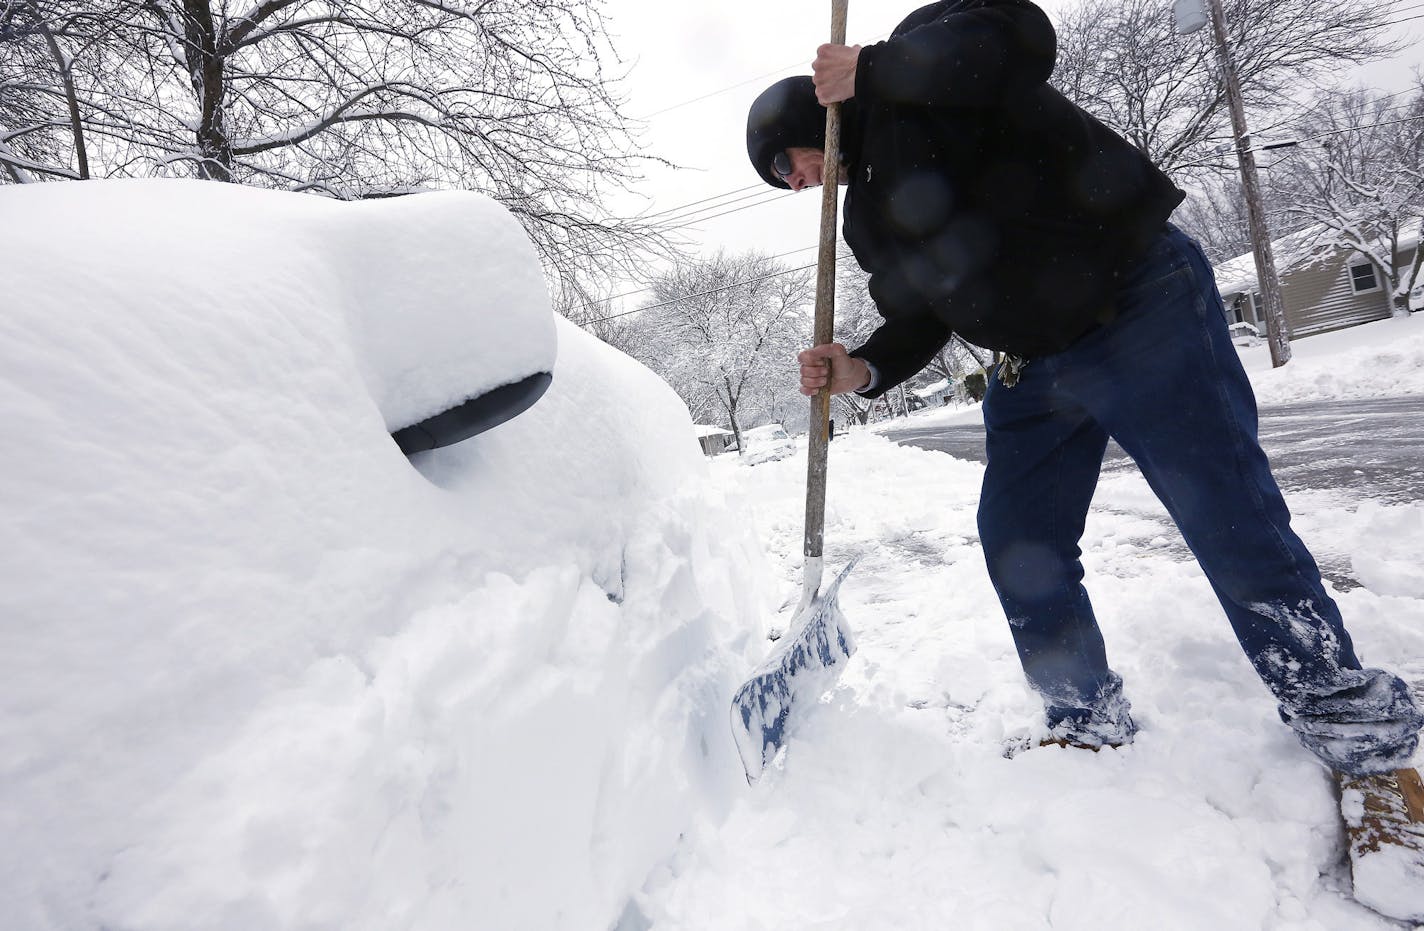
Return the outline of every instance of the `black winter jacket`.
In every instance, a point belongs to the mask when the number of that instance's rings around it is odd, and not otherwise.
[[[1056,36],[1045,14],[1028,0],[949,0],[923,7],[906,18],[887,41],[864,47],[859,55],[854,98],[845,104],[842,146],[849,176],[844,209],[844,238],[870,279],[870,291],[885,321],[854,354],[874,364],[881,374],[874,397],[917,373],[944,345],[953,331],[981,346],[1029,358],[1061,351],[1094,326],[1112,319],[1118,282],[1185,196],[1139,151],[1047,84],[1056,56]]]

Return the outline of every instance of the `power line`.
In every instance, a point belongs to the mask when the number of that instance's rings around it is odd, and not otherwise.
[[[679,303],[688,300],[709,295],[755,283],[795,272],[802,271],[817,267],[813,264],[780,271],[756,278],[742,281],[696,293],[681,296],[650,305],[593,320],[587,321],[589,323],[598,323]]]
[[[653,304],[591,320],[584,321],[584,324],[598,323],[668,306],[696,298],[710,295],[790,274],[817,268],[816,262],[810,264],[781,270],[759,277],[736,282],[692,294],[683,295]],[[848,259],[853,259],[854,255],[842,255],[836,260],[838,265]],[[818,248],[811,246],[806,249]],[[807,251],[805,248],[797,251]]]
[[[779,201],[791,196],[792,194],[778,191],[774,196],[766,197],[755,202],[721,212],[708,215],[682,218],[688,220],[676,226],[666,228],[670,231],[687,228],[709,220]]]
[[[797,62],[752,78],[747,79],[672,105],[645,115],[639,119],[645,120],[700,102],[758,81],[777,76],[787,71],[807,67],[803,58]],[[890,34],[886,33],[859,43],[862,46],[881,41],[888,38]]]
[[[657,225],[662,226],[666,229],[680,229],[707,220],[759,206],[791,196],[791,192],[774,189],[766,190],[764,185],[763,189],[744,196],[670,218]],[[749,200],[754,202],[737,207],[732,206]],[[718,210],[722,212],[708,214],[707,211]],[[668,223],[675,224],[669,227]]]
[[[1395,120],[1381,121],[1353,126],[1347,126],[1274,144],[1258,147],[1262,149],[1276,149],[1294,146],[1328,136],[1352,132],[1359,132],[1370,129],[1419,121],[1424,121],[1424,111],[1416,114]]]
[[[1313,136],[1308,136],[1299,141],[1310,141],[1328,136],[1351,132],[1357,132],[1368,129],[1419,121],[1424,121],[1424,113],[1396,120],[1366,124],[1359,126],[1341,128],[1320,133]]]
[[[1382,103],[1403,95],[1416,93],[1418,89],[1413,86],[1393,93],[1370,97],[1369,103],[1374,104]],[[1297,114],[1258,131],[1252,135],[1260,135],[1278,127],[1286,125],[1301,118],[1301,114]],[[1401,103],[1393,104],[1383,108],[1382,112],[1414,106],[1414,101],[1406,101]],[[1216,139],[1227,139],[1231,137],[1208,137]],[[1311,107],[1307,106],[1304,110],[1308,111]]]
[[[654,287],[648,286],[589,302],[586,302],[583,306],[589,309],[627,297],[652,291]],[[780,254],[771,257],[766,261],[775,261],[789,256],[816,249],[818,245],[812,245]],[[618,314],[601,319],[612,319],[626,314]],[[599,319],[587,322],[601,322]],[[639,311],[635,310],[627,313],[635,313]]]
[[[741,188],[717,194],[676,207],[670,208],[640,217],[638,219],[649,219],[667,214],[676,212],[711,201],[763,187],[763,183],[757,183]]]
[[[804,65],[804,60],[758,76],[712,91],[691,99],[683,101],[645,115],[640,119],[645,120],[712,98],[754,82],[767,79]]]

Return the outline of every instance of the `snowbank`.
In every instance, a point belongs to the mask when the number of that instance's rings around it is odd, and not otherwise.
[[[9,929],[536,928],[605,928],[692,823],[717,815],[742,780],[726,726],[727,697],[748,664],[749,632],[763,614],[755,546],[712,492],[684,405],[647,370],[551,315],[525,239],[501,208],[471,194],[423,195],[366,205],[184,182],[86,182],[0,189],[0,253],[8,263],[0,310],[0,423],[12,441],[0,493],[6,559],[0,565],[0,837],[0,895]],[[472,441],[406,461],[387,434],[392,426],[551,362],[558,337],[554,386],[530,412]]]
[[[1122,674],[1141,732],[1132,747],[1098,753],[1027,746],[1043,733],[1041,702],[1027,686],[978,544],[976,513],[983,466],[855,430],[831,443],[825,543],[828,570],[859,559],[839,598],[859,647],[834,692],[808,717],[771,774],[737,801],[726,821],[697,830],[682,855],[638,897],[653,931],[779,931],[790,928],[866,931],[945,929],[1052,931],[1386,931],[1399,926],[1352,901],[1338,805],[1327,772],[1291,735],[1240,649],[1211,589],[1160,504],[1136,470],[1108,472],[1099,485],[1082,544],[1088,586],[1114,668]],[[1409,558],[1424,549],[1424,511],[1327,492],[1288,493],[1298,531],[1328,568],[1361,659],[1424,683],[1424,580]],[[799,577],[804,454],[748,469],[726,459],[712,461],[713,477],[744,499],[790,596]]]
[[[1292,341],[1292,359],[1283,367],[1272,369],[1268,345],[1238,349],[1261,405],[1316,400],[1424,395],[1424,312],[1404,318],[1394,318]]]

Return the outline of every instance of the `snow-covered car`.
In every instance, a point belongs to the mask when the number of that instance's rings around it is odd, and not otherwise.
[[[780,423],[771,423],[742,431],[743,450],[741,462],[746,465],[754,465],[785,458],[795,454],[797,450],[797,444]]]
[[[1264,342],[1259,331],[1254,325],[1244,322],[1235,322],[1230,324],[1228,328],[1232,342],[1235,346],[1247,348],[1260,345]]]
[[[746,672],[765,564],[747,528],[705,489],[708,472],[684,404],[650,371],[551,312],[534,247],[504,209],[477,194],[452,192],[357,203],[208,182],[90,181],[1,186],[0,421],[16,445],[1,467],[0,720],[6,751],[0,893],[11,928],[374,927],[606,928],[639,921],[629,900],[690,830],[746,786],[727,723],[730,695]],[[405,456],[390,434],[489,387],[550,369],[553,384],[530,410],[463,443]]]

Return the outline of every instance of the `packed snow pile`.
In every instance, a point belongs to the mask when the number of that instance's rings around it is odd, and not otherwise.
[[[1285,366],[1272,368],[1268,345],[1237,349],[1250,376],[1260,405],[1331,399],[1424,395],[1424,312],[1402,318],[1395,318],[1291,341],[1292,358]]]
[[[24,248],[6,256],[16,267],[10,296],[35,314],[56,315],[71,331],[86,328],[93,317],[113,315],[128,321],[115,335],[136,344],[161,343],[181,326],[220,329],[229,312],[266,321],[273,340],[303,339],[340,344],[329,351],[352,359],[391,430],[410,425],[490,389],[553,368],[556,344],[552,314],[534,248],[509,212],[486,198],[461,191],[352,203],[192,181],[128,181],[82,186],[17,187],[6,192],[7,233]],[[325,305],[345,308],[339,319],[318,312]],[[253,343],[251,352],[265,354],[267,346]],[[166,272],[141,278],[142,270]]]
[[[0,497],[6,557],[0,564],[0,893],[7,929],[568,928],[607,928],[692,823],[718,816],[743,779],[727,729],[727,698],[759,649],[750,636],[765,615],[756,544],[712,490],[684,405],[649,371],[550,314],[530,242],[504,210],[478,196],[451,192],[354,205],[202,182],[85,182],[0,189],[0,253],[7,265],[0,309],[0,419],[9,442]],[[529,412],[471,441],[406,460],[388,430],[486,389],[553,366],[554,386]]]
[[[1212,591],[1164,510],[1136,469],[1104,472],[1082,541],[1086,585],[1141,732],[1132,746],[1098,753],[1033,745],[1043,731],[1041,700],[1026,685],[1006,620],[985,571],[975,518],[983,465],[895,443],[871,430],[852,428],[830,444],[825,555],[828,572],[859,559],[840,592],[840,604],[859,645],[835,690],[808,717],[768,777],[737,800],[726,821],[698,829],[677,861],[637,898],[654,931],[825,929],[829,931],[1050,931],[1387,931],[1401,926],[1354,902],[1340,813],[1329,772],[1296,741],[1245,657]],[[1344,492],[1287,490],[1296,528],[1324,565],[1361,659],[1424,684],[1424,586],[1407,561],[1424,548],[1420,507],[1362,500]],[[713,477],[743,497],[790,594],[800,573],[800,496],[806,464],[803,454],[745,469],[730,456],[713,460]],[[1370,902],[1406,892],[1374,889]],[[933,414],[898,423],[933,424]]]
[[[1402,545],[1406,541],[1424,541],[1424,502],[1418,501],[1403,505],[1388,506],[1374,501],[1363,501],[1354,514],[1360,530],[1351,551],[1351,567],[1355,577],[1366,587],[1381,595],[1415,599],[1424,605],[1424,563],[1419,559],[1418,550]]]

